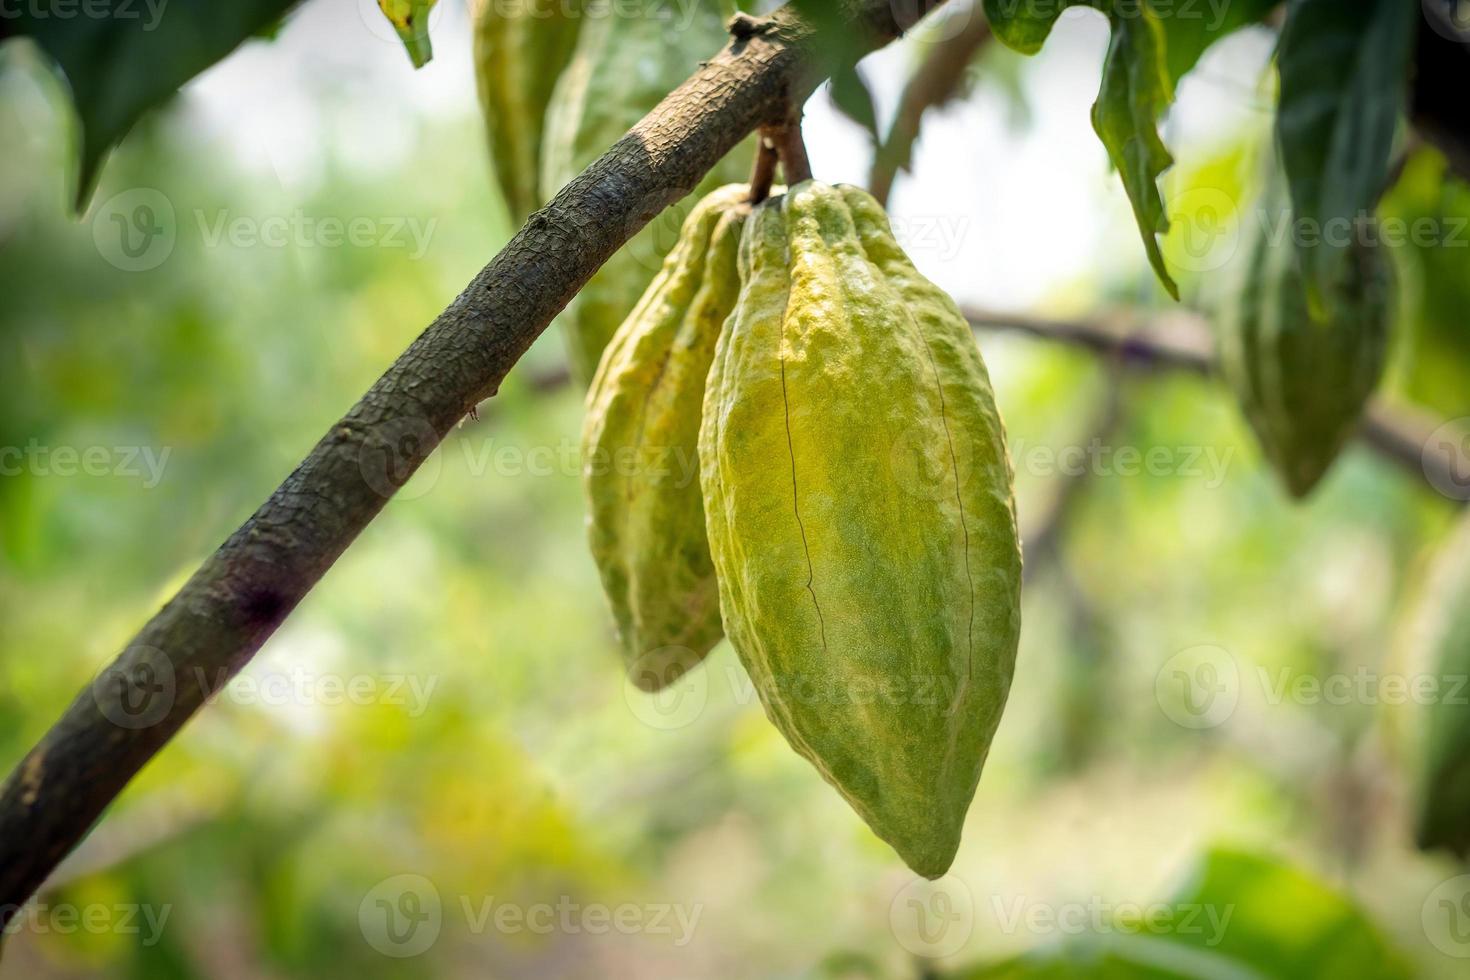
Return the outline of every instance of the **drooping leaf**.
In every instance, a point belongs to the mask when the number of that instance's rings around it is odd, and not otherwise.
[[[378,0],[378,5],[393,27],[403,44],[415,68],[421,68],[431,60],[433,55],[429,32],[429,15],[437,0]]]
[[[1350,232],[1357,220],[1369,216],[1385,188],[1395,128],[1405,100],[1406,79],[1419,5],[1393,0],[1290,0],[1278,56],[1281,80],[1277,135],[1296,213],[1311,226],[1313,247],[1302,249],[1304,268],[1315,305],[1320,305],[1337,264],[1347,261]]]
[[[1113,16],[1112,38],[1104,65],[1101,91],[1092,113],[1093,125],[1123,181],[1151,263],[1162,284],[1177,301],[1179,289],[1166,268],[1158,238],[1168,232],[1169,222],[1157,182],[1174,161],[1158,134],[1157,122],[1172,100],[1174,91],[1165,69],[1164,32],[1157,18],[1140,6],[1140,16]]]
[[[1167,65],[1166,32],[1152,4],[1135,0],[985,0],[985,10],[999,39],[1022,53],[1038,52],[1058,18],[1070,6],[1089,6],[1107,13],[1113,32],[1104,65],[1100,94],[1092,112],[1093,125],[1126,187],[1150,262],[1163,285],[1177,299],[1179,290],[1166,267],[1157,238],[1169,230],[1166,212],[1157,181],[1174,161],[1157,133],[1157,122],[1173,99],[1173,87]]]
[[[1175,84],[1194,67],[1209,47],[1226,36],[1244,27],[1262,21],[1281,0],[1231,0],[1220,6],[1200,4],[1195,10],[1184,4],[1176,4],[1173,15],[1161,17],[1167,37],[1167,68],[1170,80]]]
[[[843,66],[832,75],[829,88],[833,102],[843,114],[864,128],[875,143],[878,139],[877,118],[870,91],[865,81],[855,66]]]
[[[28,36],[56,62],[68,80],[80,123],[80,166],[75,203],[80,211],[90,197],[102,159],[145,111],[168,100],[182,85],[230,53],[245,40],[271,30],[297,0],[236,0],[227,4],[201,0],[174,0],[156,7],[127,0],[105,0],[88,8],[103,10],[103,16],[50,17],[42,5],[18,4],[13,14],[0,19],[0,37]]]

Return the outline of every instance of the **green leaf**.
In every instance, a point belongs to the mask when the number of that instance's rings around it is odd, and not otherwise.
[[[1170,227],[1157,181],[1174,161],[1157,133],[1157,122],[1173,99],[1173,86],[1167,67],[1165,31],[1153,4],[1134,0],[985,0],[985,10],[999,39],[1024,54],[1040,50],[1057,19],[1068,8],[1081,5],[1103,10],[1109,17],[1113,33],[1103,69],[1101,91],[1092,111],[1092,122],[1124,184],[1152,267],[1169,293],[1177,300],[1180,292],[1165,265],[1158,239]]]
[[[75,204],[80,212],[90,197],[102,159],[145,111],[168,100],[182,85],[230,53],[244,41],[271,28],[294,4],[296,0],[233,0],[227,4],[203,0],[172,0],[157,8],[128,0],[106,0],[95,8],[101,15],[66,17],[48,16],[44,5],[22,4],[0,22],[0,35],[28,36],[59,65],[70,86],[81,128],[81,157]]]
[[[1167,70],[1171,83],[1175,84],[1194,67],[1207,49],[1216,42],[1239,29],[1260,22],[1281,0],[1230,0],[1222,5],[1177,3],[1169,15],[1160,8],[1160,16],[1167,36]]]
[[[1262,855],[1220,848],[1207,854],[1167,904],[1175,909],[1198,908],[1231,916],[1220,931],[1176,929],[1165,934],[1173,942],[1212,951],[1267,977],[1372,977],[1381,980],[1408,980],[1413,974],[1401,956],[1355,902],[1325,882],[1297,868]]]
[[[1329,977],[1408,980],[1413,974],[1409,966],[1357,904],[1317,878],[1265,856],[1218,848],[1207,853],[1171,898],[1132,915],[1120,915],[1075,938],[1044,946],[1009,960],[983,965],[952,975],[950,980],[1262,980],[1266,978]]]
[[[984,0],[984,11],[998,39],[1008,46],[1023,54],[1034,55],[1041,50],[1056,21],[1067,8],[1078,5],[1097,6],[1087,0]]]
[[[1301,220],[1309,222],[1323,243],[1301,251],[1309,288],[1318,302],[1326,295],[1338,264],[1347,260],[1346,236],[1333,233],[1370,214],[1385,189],[1394,134],[1403,104],[1418,5],[1398,0],[1290,0],[1278,57],[1281,82],[1277,135],[1296,213]]]
[[[868,86],[856,67],[844,67],[832,75],[829,88],[833,102],[842,113],[865,129],[875,144],[879,140],[876,113]]]
[[[1174,161],[1158,134],[1156,122],[1172,101],[1173,89],[1165,69],[1164,32],[1156,16],[1146,6],[1137,8],[1141,15],[1112,16],[1113,34],[1103,70],[1102,89],[1092,113],[1093,124],[1123,182],[1134,212],[1149,259],[1164,288],[1177,300],[1180,292],[1166,267],[1158,240],[1169,228],[1164,202],[1158,188],[1158,180]]]
[[[421,68],[432,59],[432,47],[429,35],[429,15],[437,0],[378,0],[378,6],[389,21],[403,44],[415,68]]]

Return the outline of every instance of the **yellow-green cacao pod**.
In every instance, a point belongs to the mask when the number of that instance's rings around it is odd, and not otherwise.
[[[544,121],[558,79],[572,58],[582,17],[580,0],[472,0],[473,47],[478,93],[495,176],[510,214],[518,224],[544,203],[539,192]]]
[[[775,725],[915,872],[935,878],[948,869],[1010,686],[1020,626],[1021,563],[1007,446],[987,373],[968,325],[949,296],[919,274],[894,239],[882,207],[863,190],[808,181],[756,208],[745,227],[740,254],[741,295],[718,343],[707,385],[699,447],[709,542],[719,583],[724,626]]]
[[[704,197],[687,219],[680,238],[643,298],[611,340],[588,394],[583,434],[584,485],[588,496],[590,544],[613,612],[631,679],[645,691],[662,688],[701,660],[722,636],[716,579],[708,548],[699,478],[698,435],[706,379],[722,324],[734,307],[739,288],[737,258],[741,231],[750,210],[746,185],[730,185]]]
[[[541,186],[546,201],[609,148],[728,41],[723,4],[714,0],[651,0],[630,10],[615,7],[595,17],[590,6],[572,61],[559,82],[549,114]],[[611,336],[635,306],[676,241],[684,219],[699,199],[721,185],[748,179],[754,154],[752,142],[733,151],[683,200],[652,219],[591,278],[559,318],[574,376],[585,385],[590,379]]]
[[[1462,858],[1470,857],[1470,519],[1464,517],[1433,559],[1417,589],[1399,640],[1395,673],[1406,678],[1409,695],[1401,705],[1390,706],[1390,722],[1398,728],[1390,732],[1409,771],[1414,772],[1413,801],[1416,840],[1422,849],[1444,849]]]
[[[1355,429],[1383,372],[1393,308],[1391,267],[1383,249],[1356,243],[1321,311],[1311,308],[1296,247],[1289,235],[1274,241],[1263,223],[1260,234],[1245,247],[1241,279],[1218,325],[1222,368],[1266,456],[1292,496],[1303,498],[1317,485]],[[1289,214],[1283,207],[1273,213]]]

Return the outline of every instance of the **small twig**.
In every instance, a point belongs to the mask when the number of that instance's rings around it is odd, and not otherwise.
[[[753,204],[759,204],[768,198],[774,181],[777,165],[779,161],[779,151],[774,136],[764,127],[760,132],[753,171],[750,183],[749,201]]]
[[[798,117],[779,129],[779,151],[784,178],[788,186],[792,186],[812,178],[812,172],[804,140],[800,118]]]
[[[944,105],[961,93],[967,69],[977,54],[992,37],[990,26],[976,2],[956,11],[947,19],[968,18],[959,30],[935,42],[904,88],[888,133],[876,150],[869,178],[869,190],[878,201],[886,205],[898,173],[910,166],[913,146],[919,136],[922,118],[928,109]]]
[[[1150,326],[1140,319],[1126,320],[1119,326],[1109,326],[1106,322],[1059,320],[967,310],[963,312],[974,328],[1022,331],[1036,337],[1078,345],[1127,367],[1180,369],[1203,375],[1215,375],[1218,371],[1211,351],[1209,325],[1197,314],[1176,314],[1168,318],[1166,330],[1161,322]],[[1359,441],[1375,450],[1384,459],[1421,478],[1458,507],[1470,503],[1460,495],[1449,496],[1444,489],[1470,486],[1470,470],[1462,454],[1428,451],[1437,429],[1435,421],[1409,409],[1376,401],[1369,406],[1356,435]]]

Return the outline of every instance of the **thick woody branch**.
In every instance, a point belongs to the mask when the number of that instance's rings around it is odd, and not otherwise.
[[[743,18],[732,23],[733,40],[530,220],[248,519],[149,622],[16,768],[0,789],[0,925],[9,920],[138,770],[243,666],[461,418],[497,390],[509,370],[561,309],[611,255],[661,210],[686,195],[717,162],[756,127],[786,120],[820,82],[819,37],[785,9],[766,19]],[[850,34],[861,54],[891,40],[943,0],[849,0]]]

